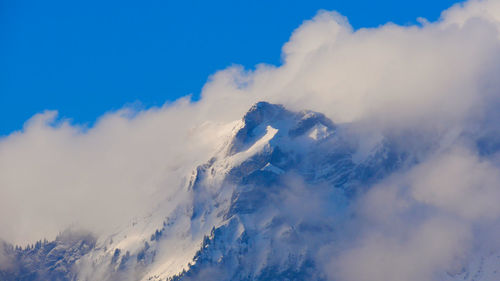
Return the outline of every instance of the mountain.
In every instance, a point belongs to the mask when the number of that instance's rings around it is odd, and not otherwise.
[[[77,231],[63,233],[53,242],[45,242],[23,249],[5,244],[1,249],[14,266],[0,268],[0,280],[247,280],[326,280],[325,265],[321,262],[324,248],[340,245],[347,229],[342,228],[353,215],[348,205],[367,188],[397,171],[406,169],[419,161],[418,154],[401,146],[397,136],[359,135],[351,124],[335,124],[321,113],[306,110],[298,112],[289,111],[281,105],[259,102],[254,105],[233,128],[213,157],[195,169],[180,191],[155,208],[146,216],[135,219],[115,232],[101,237],[96,237]],[[470,280],[471,272],[479,272],[488,260],[481,257],[480,269],[459,270],[444,277],[453,280]]]

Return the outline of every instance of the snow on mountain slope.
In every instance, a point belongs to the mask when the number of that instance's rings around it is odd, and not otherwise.
[[[353,215],[349,206],[354,198],[368,187],[389,176],[395,171],[407,169],[419,161],[413,153],[400,147],[394,138],[378,135],[365,138],[350,131],[351,124],[334,124],[322,114],[310,111],[292,112],[279,105],[259,101],[240,120],[228,125],[226,139],[221,140],[221,146],[205,164],[198,166],[175,193],[145,216],[137,218],[108,235],[100,237],[70,262],[71,269],[58,280],[327,280],[324,265],[320,263],[325,247],[340,246],[349,229],[343,229]],[[443,273],[442,280],[494,280],[500,261],[494,253],[487,257],[477,256],[467,266],[450,273]],[[14,273],[5,271],[10,280],[42,280],[34,274],[24,279],[15,279]]]

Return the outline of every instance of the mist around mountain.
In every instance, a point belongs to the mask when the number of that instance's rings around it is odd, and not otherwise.
[[[497,280],[500,263],[500,162],[500,118],[498,109],[500,98],[500,1],[468,1],[444,11],[439,21],[401,27],[390,23],[377,28],[353,30],[346,19],[334,12],[321,12],[295,30],[283,49],[283,66],[260,65],[249,71],[237,66],[216,73],[205,86],[198,102],[187,97],[157,108],[142,109],[126,108],[105,114],[92,128],[59,119],[54,111],[41,112],[26,122],[24,129],[0,140],[0,280],[325,280],[346,281]]]

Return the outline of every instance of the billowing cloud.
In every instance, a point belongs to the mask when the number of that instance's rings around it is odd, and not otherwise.
[[[408,171],[394,176],[374,186],[366,195],[361,198],[355,208],[356,219],[349,222],[358,232],[358,236],[350,241],[343,252],[333,258],[332,263],[326,265],[331,277],[340,276],[342,280],[437,280],[445,274],[460,274],[467,265],[467,260],[479,253],[486,256],[498,248],[500,240],[494,238],[498,232],[500,210],[495,202],[499,196],[500,189],[499,170],[486,161],[482,161],[464,147],[454,147],[453,149],[432,156]]]
[[[32,242],[45,237],[50,239],[66,227],[73,226],[88,228],[98,231],[108,230],[135,217],[143,216],[159,202],[183,187],[183,177],[189,174],[191,169],[208,158],[218,140],[217,125],[209,122],[201,122],[196,113],[196,108],[183,99],[173,104],[137,112],[132,109],[125,109],[103,116],[93,128],[87,128],[72,125],[66,120],[56,120],[57,112],[49,111],[33,116],[25,125],[23,132],[16,132],[0,141],[0,210],[1,238],[18,243]]]
[[[462,23],[452,24],[445,18],[438,22],[417,26],[400,26],[389,24],[373,29],[362,29],[353,31],[344,18],[335,13],[320,12],[313,20],[307,21],[295,31],[284,47],[284,65],[280,67],[258,66],[254,72],[247,72],[234,68],[216,74],[212,82],[205,86],[204,95],[206,102],[239,103],[233,96],[239,94],[253,101],[256,96],[264,100],[283,103],[295,109],[309,108],[325,113],[335,121],[342,122],[369,120],[383,127],[417,127],[461,125],[468,118],[477,117],[478,108],[483,108],[494,96],[499,83],[496,78],[500,57],[498,53],[499,46],[497,25],[488,20],[474,17]],[[446,17],[451,17],[452,12],[448,12]],[[488,1],[481,5],[490,5]]]
[[[200,101],[193,102],[185,98],[159,108],[143,110],[125,109],[103,115],[94,127],[86,128],[57,118],[56,112],[49,111],[35,115],[26,122],[24,129],[0,139],[0,237],[18,243],[53,236],[64,227],[78,225],[100,232],[147,212],[157,203],[182,189],[184,177],[198,164],[205,162],[217,149],[233,121],[239,119],[252,103],[261,100],[283,104],[290,109],[310,109],[324,113],[336,123],[351,123],[368,135],[387,134],[403,136],[400,144],[418,155],[415,165],[393,175],[372,187],[352,205],[353,219],[346,226],[351,235],[341,249],[329,252],[330,246],[325,245],[322,255],[325,271],[336,280],[432,280],[444,272],[459,272],[470,254],[483,249],[494,249],[500,245],[493,237],[498,237],[500,209],[495,199],[500,197],[500,178],[498,156],[494,153],[500,146],[499,116],[500,92],[500,2],[484,0],[456,5],[443,12],[441,19],[431,23],[422,20],[422,25],[400,26],[391,23],[375,28],[352,29],[346,18],[334,12],[320,11],[313,19],[302,23],[283,47],[283,66],[261,65],[250,71],[236,66],[215,73],[204,87]]]

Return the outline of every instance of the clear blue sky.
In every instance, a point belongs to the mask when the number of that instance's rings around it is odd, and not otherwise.
[[[458,1],[448,0],[422,0],[418,1],[390,0],[346,0],[342,1],[310,0],[298,1],[290,0],[172,1],[168,0],[120,1],[87,0],[83,1],[53,0],[38,1],[18,0],[0,0],[0,136],[22,128],[22,124],[32,115],[45,109],[57,109],[62,117],[73,119],[77,123],[92,124],[97,117],[110,110],[117,109],[128,103],[139,101],[145,106],[160,105],[169,100],[191,93],[196,97],[209,75],[234,63],[250,68],[261,62],[279,64],[281,47],[288,39],[291,33],[303,20],[310,19],[319,9],[336,10],[348,17],[354,28],[378,26],[389,21],[399,24],[412,24],[419,15],[433,21],[437,19],[441,11]]]

